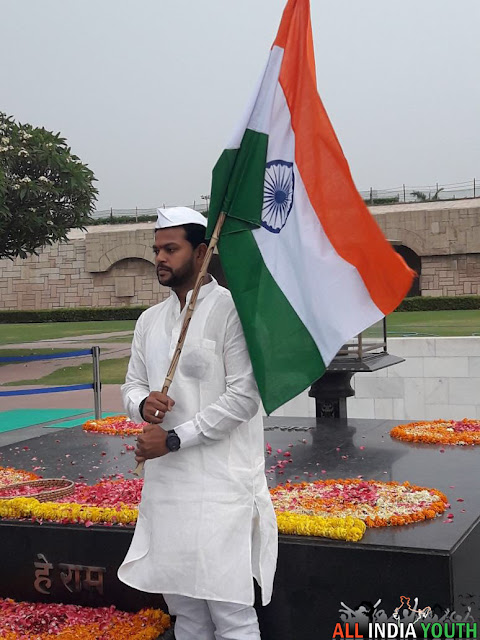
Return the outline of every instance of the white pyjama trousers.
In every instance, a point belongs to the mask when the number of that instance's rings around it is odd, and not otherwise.
[[[164,594],[164,598],[167,604],[170,615],[176,616],[175,631],[175,640],[260,640],[260,635],[257,616],[254,607],[233,603],[198,599],[185,596],[170,594]]]

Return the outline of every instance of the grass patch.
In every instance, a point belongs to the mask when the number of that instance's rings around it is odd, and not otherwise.
[[[67,322],[51,323],[7,324],[0,325],[0,345],[13,344],[60,338],[73,337],[123,331],[129,330],[133,331],[135,324],[135,320],[120,320],[116,321]],[[70,345],[67,350],[72,348]]]
[[[480,335],[480,310],[459,310],[455,311],[430,311],[396,312],[387,316],[387,335],[390,337],[409,335],[428,336],[439,336],[443,337],[454,336],[465,336]]]
[[[72,367],[66,367],[55,371],[41,378],[35,379],[16,381],[8,383],[4,386],[56,386],[93,383],[93,369],[91,363]],[[100,364],[100,371],[102,384],[124,384],[129,360],[129,356],[123,358],[103,360]]]

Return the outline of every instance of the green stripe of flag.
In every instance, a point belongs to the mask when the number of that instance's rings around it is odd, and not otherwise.
[[[324,373],[325,365],[316,345],[308,331],[275,281],[266,267],[257,244],[250,229],[220,237],[219,250],[222,266],[242,324],[257,383],[265,410],[269,414],[280,406],[300,393]]]
[[[223,269],[243,327],[256,379],[265,410],[268,414],[300,393],[323,374],[325,367],[323,360],[309,332],[302,322],[266,267],[251,230],[261,225],[265,170],[268,142],[268,135],[246,130],[239,149],[225,150],[214,169],[207,235],[210,236],[219,213],[223,211],[228,215],[221,231],[218,247]]]
[[[207,231],[207,238],[211,237],[218,215],[224,211],[228,216],[222,228],[222,234],[232,233],[245,228],[245,221],[249,226],[260,227],[262,211],[265,167],[268,143],[268,135],[246,129],[239,149],[225,149],[214,168],[212,178],[212,188]]]

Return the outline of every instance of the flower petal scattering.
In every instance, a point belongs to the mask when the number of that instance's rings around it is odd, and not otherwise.
[[[296,535],[318,536],[349,541],[360,541],[367,527],[401,525],[432,518],[444,512],[448,505],[447,497],[436,489],[418,487],[407,482],[402,484],[393,482],[367,481],[359,479],[331,479],[321,481],[294,483],[288,482],[270,490],[280,533]],[[38,522],[48,521],[65,524],[72,523],[85,525],[134,526],[138,516],[138,506],[143,486],[143,479],[104,480],[92,486],[76,482],[74,493],[53,502],[42,502],[19,493],[0,501],[0,518],[11,519],[27,519]]]
[[[114,606],[98,608],[83,607],[75,605],[51,604],[19,602],[9,599],[0,599],[0,637],[6,640],[46,640],[50,638],[61,640],[155,640],[170,627],[170,617],[159,609],[144,609],[137,613],[128,613],[117,610]]]
[[[0,488],[6,487],[12,484],[23,482],[30,480],[34,480],[39,479],[38,475],[29,471],[19,470],[9,467],[0,467]]]
[[[445,495],[435,489],[419,487],[406,482],[402,484],[394,482],[366,481],[359,479],[330,479],[298,484],[286,483],[270,490],[276,514],[292,514],[299,516],[330,518],[348,517],[363,521],[367,527],[376,527],[407,524],[418,521],[434,518],[445,511],[448,501]]]
[[[83,430],[91,432],[100,433],[108,435],[136,435],[142,433],[145,422],[138,424],[134,422],[124,415],[118,415],[96,420],[89,420],[83,424]]]
[[[459,445],[476,445],[480,444],[480,420],[466,419],[459,421],[449,420],[420,421],[396,426],[391,430],[390,435],[394,438],[409,442],[436,444]]]

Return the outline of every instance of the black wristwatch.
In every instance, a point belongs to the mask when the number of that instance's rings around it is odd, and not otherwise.
[[[166,443],[167,449],[171,452],[179,451],[181,442],[180,438],[174,429],[167,431]]]

